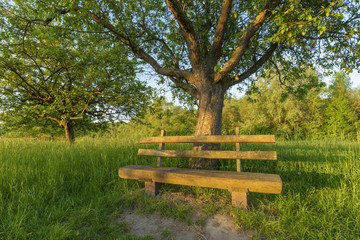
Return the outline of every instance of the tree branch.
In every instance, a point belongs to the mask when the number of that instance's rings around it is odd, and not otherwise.
[[[61,125],[61,120],[55,117],[49,116],[51,115],[43,114],[41,115],[39,115],[39,117],[46,118],[50,120],[51,120],[55,121]]]
[[[2,89],[7,92],[13,97],[17,100],[22,103],[25,102],[27,102],[25,101],[29,99],[24,99],[26,100],[19,98],[19,97],[15,95],[13,90],[1,87],[0,89]]]
[[[201,57],[200,50],[195,30],[191,22],[188,18],[185,13],[181,8],[180,3],[176,0],[166,0],[166,2],[170,10],[180,26],[184,36],[185,36],[185,40],[188,44],[189,50],[189,55],[191,63],[194,68],[202,66],[201,65]]]
[[[172,82],[174,82],[175,85],[180,88],[187,92],[193,97],[197,99],[199,98],[198,90],[192,85],[185,82],[180,79],[172,77],[169,77]]]
[[[215,59],[214,60],[213,66],[209,66],[213,68],[220,57],[221,55],[221,49],[224,37],[226,31],[226,27],[231,9],[233,0],[223,0],[221,13],[218,21],[213,41],[210,56]]]
[[[239,75],[236,75],[234,80],[229,83],[229,86],[232,86],[239,83],[243,81],[247,78],[253,74],[271,57],[274,52],[278,47],[278,45],[276,42],[275,44],[271,44],[271,45],[269,48],[261,58],[255,62],[253,66],[243,73]]]
[[[50,17],[45,19],[35,19],[27,20],[28,23],[26,24],[28,25],[34,22],[43,22],[45,26],[49,25],[57,16],[67,14],[72,9],[56,9],[54,12],[53,16]],[[73,10],[79,10],[75,8],[74,8]]]
[[[143,60],[152,66],[155,71],[159,74],[164,75],[170,77],[184,78],[190,80],[191,73],[183,70],[177,69],[162,68],[158,62],[141,48],[133,41],[124,34],[116,30],[114,26],[101,18],[95,14],[87,10],[87,16],[100,25],[106,29],[107,29],[112,33],[122,42],[126,45],[130,47],[135,56]],[[54,16],[44,20],[40,19],[31,20],[34,21],[40,21],[45,22],[46,25],[50,24],[50,22],[54,20],[58,15],[62,14],[66,14],[72,10],[78,11],[83,9],[81,7],[76,6],[71,9],[61,9],[63,10],[57,9],[55,12]]]
[[[171,77],[185,78],[185,79],[189,80],[190,78],[191,73],[190,72],[179,70],[181,69],[162,68],[154,58],[147,53],[141,48],[133,41],[125,35],[115,29],[115,27],[111,24],[105,21],[92,12],[87,12],[88,17],[92,18],[91,19],[110,31],[111,32],[117,37],[125,44],[130,47],[135,56],[143,60],[152,66],[155,71],[159,74]]]
[[[155,35],[149,30],[146,28],[145,24],[142,24],[141,26],[148,35],[156,41],[160,42],[165,48],[168,51],[172,58],[176,69],[179,69],[179,61],[176,57],[172,50],[169,46],[164,39],[160,38]]]
[[[68,119],[72,120],[76,120],[83,119],[85,118],[82,116],[78,117],[71,117]]]
[[[264,10],[260,12],[248,26],[239,41],[238,47],[235,50],[233,54],[230,59],[226,62],[224,66],[220,71],[215,74],[215,78],[214,80],[216,83],[220,81],[230,72],[236,67],[248,47],[249,43],[251,39],[256,33],[259,28],[260,28],[267,18],[271,16],[271,11],[281,3],[281,0],[268,0]]]
[[[30,93],[34,93],[37,97],[39,99],[45,101],[46,98],[43,96],[41,94],[34,86],[30,85],[28,81],[14,68],[11,66],[7,64],[6,63],[6,67],[11,71],[16,74],[19,78],[27,87],[21,85],[30,95]]]
[[[278,66],[275,62],[270,59],[271,60],[269,60],[271,64],[273,64],[275,68],[278,75],[279,80],[280,84],[286,87],[287,88],[291,87],[289,85],[288,87],[285,83],[285,82],[282,77],[282,74]]]
[[[45,78],[45,75],[42,69],[42,68],[36,60],[37,59],[35,59],[29,54],[28,53],[24,48],[23,50],[24,54],[32,61],[38,70],[41,76],[42,82],[44,82],[45,85],[47,81],[47,78]],[[42,87],[39,83],[39,85],[51,98],[53,97],[47,89],[47,88]]]

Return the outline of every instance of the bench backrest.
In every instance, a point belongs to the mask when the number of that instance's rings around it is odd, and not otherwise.
[[[143,137],[139,140],[141,144],[159,144],[159,149],[138,149],[138,155],[151,156],[159,157],[158,158],[157,166],[162,166],[162,157],[191,158],[220,159],[237,159],[237,171],[240,171],[240,159],[259,160],[277,160],[276,151],[240,151],[239,143],[275,143],[275,135],[223,135],[201,136],[164,136],[167,134],[162,130],[161,137]],[[164,150],[165,146],[165,143],[236,143],[236,151],[196,150]]]

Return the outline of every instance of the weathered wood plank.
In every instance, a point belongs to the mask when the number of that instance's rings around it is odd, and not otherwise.
[[[239,159],[260,160],[277,160],[276,151],[239,151],[241,152],[233,151],[205,151],[183,150],[166,150],[144,149],[138,149],[138,155],[150,156],[161,157],[168,157],[191,158],[196,158],[219,159]]]
[[[242,192],[248,192],[246,191],[254,192],[267,193],[280,194],[282,190],[282,183],[280,175],[259,173],[222,171],[214,170],[206,170],[186,169],[162,167],[131,165],[133,166],[126,166],[119,169],[119,176],[123,178],[140,180],[147,179],[148,181],[193,186],[207,187],[212,188],[227,189],[231,191]]]
[[[275,135],[212,135],[210,136],[175,136],[153,137],[142,137],[139,142],[143,144],[160,143],[275,143]]]

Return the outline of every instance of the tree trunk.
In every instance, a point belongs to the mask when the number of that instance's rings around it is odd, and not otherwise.
[[[72,122],[70,119],[65,119],[62,124],[63,128],[64,126],[65,134],[66,138],[69,143],[74,143],[75,139],[75,138]]]
[[[218,84],[213,85],[204,87],[199,93],[199,101],[197,121],[196,125],[195,136],[212,135],[221,135],[222,117],[222,112],[224,100],[224,96],[226,91],[222,85]],[[193,158],[189,160],[189,168],[214,169],[218,169],[218,159],[195,159]],[[194,144],[194,150],[219,150],[221,144]]]

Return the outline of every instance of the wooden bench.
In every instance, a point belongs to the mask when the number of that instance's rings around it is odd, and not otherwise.
[[[158,137],[143,137],[139,140],[141,144],[159,144],[159,149],[138,149],[138,155],[151,156],[157,157],[157,166],[142,166],[136,165],[126,166],[119,169],[119,175],[121,178],[134,179],[145,182],[145,192],[149,195],[156,195],[159,191],[161,183],[165,183],[223,189],[229,190],[232,195],[232,205],[236,207],[247,208],[247,192],[255,192],[276,194],[280,194],[282,190],[282,182],[279,175],[262,173],[241,172],[240,159],[261,160],[276,160],[277,156],[275,151],[240,151],[240,143],[275,143],[275,139],[274,135],[224,135],[202,136],[166,136],[165,131],[162,131],[162,136]],[[237,171],[202,170],[196,169],[162,167],[162,157],[170,158],[172,157],[181,158],[195,158],[218,159],[237,159]],[[236,151],[218,151],[186,150],[165,150],[165,143],[236,143]]]

